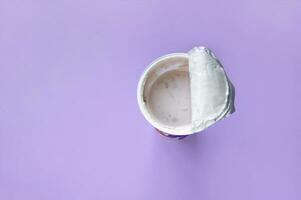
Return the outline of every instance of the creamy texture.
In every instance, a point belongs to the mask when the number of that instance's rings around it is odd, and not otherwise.
[[[166,72],[159,77],[153,84],[150,89],[149,96],[147,100],[147,103],[149,110],[156,119],[159,122],[168,126],[175,127],[191,124],[190,87],[189,75],[188,71],[181,70],[179,69]]]

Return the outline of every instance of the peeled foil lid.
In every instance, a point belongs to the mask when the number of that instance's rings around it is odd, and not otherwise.
[[[211,50],[205,47],[196,47],[188,52],[189,58],[189,68],[190,84],[191,106],[191,119],[192,123],[191,132],[197,132],[201,131],[205,129],[216,122],[228,116],[235,111],[234,104],[234,88],[227,76],[222,66]]]

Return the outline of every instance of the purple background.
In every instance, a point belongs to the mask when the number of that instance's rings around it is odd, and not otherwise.
[[[64,200],[123,199],[164,200],[168,199],[239,200],[300,200],[301,196],[301,65],[301,0],[257,0],[249,1],[227,0],[200,1],[122,0],[102,1],[96,0],[0,0],[0,200]],[[201,134],[192,136],[182,141],[172,140],[162,137],[145,121],[138,108],[136,98],[136,88],[139,77],[147,65],[157,57],[171,52],[185,52],[196,45],[205,45],[212,49],[220,59],[236,88],[236,113]]]

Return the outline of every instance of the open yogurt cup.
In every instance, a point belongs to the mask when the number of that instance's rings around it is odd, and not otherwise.
[[[138,102],[141,112],[149,123],[166,136],[180,138],[202,131],[219,120],[226,117],[234,111],[234,88],[219,62],[210,50],[204,47],[198,47],[193,49],[188,53],[175,53],[166,55],[159,58],[152,62],[143,73],[138,84],[137,93]]]

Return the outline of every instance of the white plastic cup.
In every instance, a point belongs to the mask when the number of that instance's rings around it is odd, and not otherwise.
[[[234,104],[234,99],[235,93],[234,88],[226,74],[223,67],[211,50],[205,47],[195,47],[187,53],[174,53],[163,56],[157,59],[150,64],[143,73],[138,84],[137,95],[138,102],[140,109],[146,120],[162,134],[169,137],[180,139],[187,136],[204,130],[210,126],[228,116],[235,111]]]

